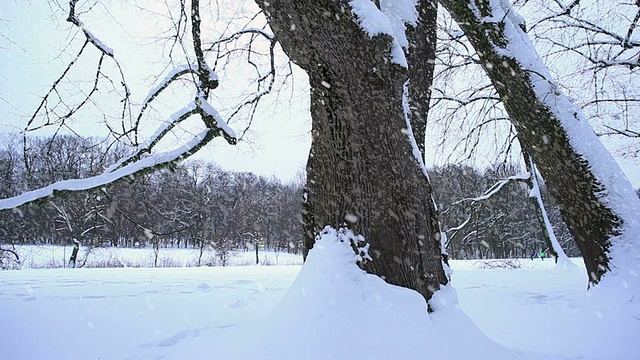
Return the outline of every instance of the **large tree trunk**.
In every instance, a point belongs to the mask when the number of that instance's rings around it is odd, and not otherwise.
[[[363,235],[370,246],[369,253],[374,260],[360,265],[367,271],[380,276],[390,283],[415,289],[427,299],[447,280],[442,268],[438,230],[431,217],[433,203],[427,179],[414,156],[403,111],[403,87],[407,77],[406,69],[390,61],[391,38],[386,35],[369,36],[362,31],[346,1],[324,0],[293,1],[278,0],[258,3],[266,13],[270,25],[287,55],[309,75],[311,90],[312,146],[307,167],[307,180],[305,208],[306,248],[312,248],[314,236],[326,225],[338,227],[345,223],[357,233]]]
[[[439,0],[454,18],[476,50],[486,72],[497,91],[517,131],[520,143],[524,150],[530,154],[559,206],[563,217],[582,252],[591,283],[598,283],[603,275],[611,270],[610,253],[613,238],[620,235],[623,223],[635,223],[634,216],[627,216],[638,209],[633,199],[625,199],[630,187],[616,163],[595,136],[578,109],[561,92],[548,73],[524,31],[524,24],[506,0]],[[629,202],[629,206],[619,204]]]

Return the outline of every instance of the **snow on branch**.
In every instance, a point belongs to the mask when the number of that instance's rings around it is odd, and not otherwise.
[[[167,134],[179,124],[197,112],[195,102],[192,102],[174,114],[160,126],[156,130],[149,140],[146,141],[138,147],[136,151],[131,156],[122,159],[113,165],[106,169],[105,173],[111,172],[114,170],[140,160],[145,154],[149,154],[154,146]]]
[[[76,18],[77,24],[82,30],[88,41],[91,43],[104,54],[110,57],[114,57],[114,53],[113,49],[107,46],[92,33],[86,27],[80,20]]]
[[[505,58],[512,59],[521,66],[523,70],[529,73],[533,91],[540,103],[547,107],[560,124],[568,137],[570,145],[576,152],[588,162],[590,169],[598,184],[602,184],[604,190],[599,192],[598,196],[622,219],[623,223],[636,224],[640,211],[640,204],[630,183],[622,172],[610,153],[603,145],[595,134],[591,126],[580,109],[561,91],[524,31],[518,25],[517,21],[518,17],[506,0],[490,0],[492,16],[503,18],[502,27],[505,44],[493,44],[494,51]],[[580,25],[587,29],[604,33],[621,42],[625,42],[625,37],[609,32],[586,20],[581,20]]]
[[[199,65],[188,64],[179,66],[171,70],[148,94],[144,100],[133,127],[134,130],[138,128],[144,114],[147,109],[154,100],[175,81],[186,74],[197,74],[199,70]],[[206,71],[210,74],[208,78],[215,78],[216,84],[217,87],[217,76],[207,65]],[[178,119],[182,116],[179,111],[170,118],[173,120]],[[152,139],[157,137],[159,129],[152,137]],[[139,147],[145,147],[147,144],[139,144]],[[137,132],[136,135],[136,139],[135,143],[137,144]],[[194,104],[190,104],[192,107]],[[168,121],[170,124],[172,121]],[[193,110],[195,110],[194,106]]]
[[[95,46],[99,50],[104,54],[110,57],[114,57],[114,53],[113,49],[107,46],[91,32],[87,28],[84,24],[79,18],[76,13],[76,8],[77,0],[69,0],[69,14],[67,18],[67,21],[73,24],[82,30],[87,40]]]
[[[107,169],[102,174],[82,179],[73,179],[61,181],[10,198],[0,199],[0,210],[13,208],[27,203],[44,199],[62,192],[89,190],[161,168],[173,166],[178,162],[192,155],[216,137],[221,136],[230,144],[237,144],[236,134],[208,102],[209,92],[218,87],[218,76],[207,64],[200,40],[200,25],[198,1],[193,0],[191,14],[192,22],[193,46],[197,56],[197,64],[190,64],[177,67],[170,71],[148,94],[144,101],[134,127],[126,131],[123,124],[123,136],[132,132],[136,134],[135,144],[138,144],[137,138],[138,126],[146,109],[167,87],[184,75],[192,74],[196,92],[195,99],[164,121],[151,136],[148,140],[138,145],[132,155],[125,157]],[[112,58],[120,68],[113,51],[88,30],[76,14],[77,0],[70,0],[68,21],[81,29],[86,37],[84,44],[75,57],[52,86],[31,118],[25,130],[25,154],[26,150],[26,131],[32,129],[34,120],[39,113],[47,108],[48,97],[52,94],[58,94],[57,86],[67,75],[76,62],[82,55],[88,44],[95,46],[101,53],[94,89],[101,74],[100,67],[105,56]],[[183,122],[195,115],[199,115],[206,129],[174,150],[153,153],[159,142]],[[67,115],[69,117],[89,101],[93,91]],[[128,102],[129,92],[123,77],[122,84],[126,90],[125,101]],[[270,40],[275,43],[273,36],[269,36]]]
[[[361,28],[368,36],[372,38],[377,35],[384,34],[391,36],[393,40],[391,52],[391,60],[407,69],[408,66],[403,48],[408,49],[409,42],[406,36],[406,25],[416,25],[418,17],[416,0],[382,0],[378,1],[379,7],[372,0],[351,0],[349,3],[354,13]]]
[[[456,232],[462,229],[468,224],[471,219],[471,217],[468,217],[463,223],[455,227],[448,229],[447,232],[453,231]]]
[[[120,78],[118,82],[123,87],[122,110],[121,116],[123,123],[130,107],[130,92],[121,65],[115,57],[113,49],[107,46],[86,27],[76,14],[76,8],[77,0],[69,0],[69,13],[66,20],[81,30],[85,37],[85,41],[74,57],[67,65],[60,76],[53,82],[48,91],[42,98],[36,109],[31,115],[24,129],[24,151],[27,152],[26,140],[27,132],[33,131],[54,125],[57,129],[53,135],[54,139],[62,127],[69,127],[66,121],[88,104],[92,103],[92,97],[97,92],[100,79],[107,79],[112,84],[116,84],[102,70],[103,62],[106,57],[111,58],[119,72]],[[100,53],[91,89],[85,93],[82,99],[73,106],[69,105],[61,96],[59,90],[62,81],[66,79],[74,66],[83,55],[89,44],[93,45]],[[58,115],[56,109],[59,105],[67,109],[64,114]],[[35,122],[41,116],[45,117],[41,125]],[[57,97],[57,102],[50,101]]]
[[[150,154],[154,146],[162,140],[168,133],[185,120],[195,114],[199,114],[208,129],[216,136],[222,136],[229,144],[234,145],[238,142],[235,133],[212,106],[206,100],[204,94],[200,92],[195,101],[190,103],[174,114],[156,129],[155,133],[134,152],[134,154],[121,160],[117,163],[108,168],[105,172],[108,173],[120,168],[139,161],[145,154]]]
[[[531,175],[528,171],[527,173],[515,175],[499,181],[497,182],[482,195],[477,197],[471,198],[465,198],[455,202],[451,205],[455,205],[463,202],[470,201],[476,202],[486,200],[490,198],[502,189],[506,185],[511,182],[517,182],[529,180]]]
[[[0,200],[0,210],[13,208],[34,201],[53,196],[60,192],[88,190],[131,177],[137,174],[173,165],[177,162],[193,154],[217,136],[223,136],[231,145],[236,143],[235,133],[206,100],[206,91],[217,87],[217,76],[204,62],[200,65],[196,66],[191,65],[174,69],[161,83],[152,90],[146,100],[141,114],[151,101],[172,82],[184,74],[197,71],[200,78],[204,74],[206,81],[197,81],[198,94],[195,100],[176,112],[157,129],[148,141],[138,147],[134,154],[120,161],[107,169],[103,174],[84,179],[76,179],[60,181],[45,187],[24,193],[18,196]],[[171,131],[182,122],[196,114],[200,115],[205,125],[205,130],[177,149],[162,153],[150,154],[154,147]]]
[[[236,134],[222,118],[218,113],[208,102],[205,97],[203,93],[200,93],[196,99],[195,103],[198,110],[203,119],[207,125],[208,128],[215,129],[219,132],[219,135],[224,137],[230,144],[235,144],[237,140],[236,139]]]
[[[141,112],[146,108],[151,101],[152,101],[165,89],[174,81],[185,74],[194,73],[198,71],[198,66],[196,65],[187,64],[176,67],[169,72],[154,88],[149,91],[148,95],[144,99]]]
[[[121,160],[107,169],[104,174],[84,179],[76,179],[60,181],[40,189],[27,192],[15,197],[0,200],[0,210],[13,208],[26,203],[53,196],[60,192],[89,190],[141,173],[164,167],[169,167],[193,154],[217,136],[223,136],[231,145],[237,142],[235,133],[219,115],[217,111],[207,102],[204,92],[200,91],[195,100],[174,114],[157,129],[150,139],[137,149],[134,154]],[[200,115],[206,127],[204,131],[182,146],[174,150],[156,154],[151,154],[152,149],[172,130],[179,124],[195,114]]]

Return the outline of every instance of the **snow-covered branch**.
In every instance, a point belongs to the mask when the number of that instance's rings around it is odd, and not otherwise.
[[[104,54],[110,57],[114,57],[114,53],[113,49],[107,46],[91,32],[88,29],[84,24],[79,18],[76,13],[77,0],[69,0],[69,14],[67,18],[67,21],[73,24],[82,30],[87,40],[91,43],[100,51]]]
[[[169,85],[182,76],[188,74],[193,74],[197,72],[198,67],[194,65],[183,65],[174,68],[151,90],[145,98],[142,104],[141,109],[136,119],[136,126],[138,125],[145,111],[154,99],[160,95]]]
[[[39,189],[29,191],[17,196],[3,199],[0,199],[0,210],[11,209],[25,204],[31,202],[57,195],[64,192],[88,190],[100,187],[123,179],[127,179],[138,174],[165,167],[169,167],[193,154],[217,135],[215,130],[210,129],[206,129],[188,142],[175,150],[149,155],[149,156],[127,164],[97,176],[81,179],[73,179],[60,181]]]
[[[93,98],[98,91],[98,86],[101,80],[105,79],[110,82],[113,87],[117,82],[122,88],[122,97],[120,101],[122,105],[121,118],[124,127],[125,119],[130,112],[130,93],[123,70],[112,49],[104,44],[98,37],[94,35],[80,19],[76,10],[77,0],[69,0],[69,13],[66,20],[81,30],[85,38],[84,42],[73,58],[69,62],[58,78],[54,81],[40,101],[38,105],[27,121],[23,134],[23,149],[26,154],[29,150],[27,146],[27,133],[48,127],[56,127],[52,140],[64,127],[74,131],[67,121],[88,105],[93,103]],[[84,55],[89,44],[100,52],[100,56],[96,66],[95,74],[91,83],[92,87],[86,91],[80,99],[72,102],[65,100],[60,89],[62,83],[69,77],[70,72]],[[120,80],[113,82],[103,70],[104,58],[110,58],[119,72]],[[119,134],[113,133],[117,137],[126,135],[126,130]],[[25,157],[25,165],[29,170],[29,165]],[[62,114],[58,113],[60,108],[64,109]]]
[[[468,224],[471,219],[471,217],[468,217],[464,222],[457,226],[449,229],[448,228],[447,232],[452,231],[456,232],[462,229]]]
[[[520,182],[525,181],[530,179],[531,174],[527,172],[527,173],[515,175],[499,181],[497,182],[480,196],[471,198],[465,198],[457,201],[452,204],[453,205],[468,201],[477,202],[489,199],[490,198],[497,193],[506,185],[511,182]]]
[[[159,142],[173,129],[188,118],[197,113],[196,104],[192,102],[174,114],[156,129],[155,133],[151,136],[149,140],[140,145],[134,153],[128,157],[121,160],[107,169],[106,172],[110,172],[116,169],[140,160],[145,154],[150,154],[154,146]]]

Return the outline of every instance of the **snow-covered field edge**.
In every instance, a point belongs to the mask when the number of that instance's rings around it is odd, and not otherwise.
[[[77,266],[87,268],[155,267],[185,267],[208,266],[243,266],[256,265],[256,254],[252,248],[247,251],[235,250],[222,254],[212,250],[207,250],[201,253],[199,249],[187,248],[160,248],[156,256],[154,248],[130,248],[110,247],[88,248],[82,246],[78,254]],[[19,257],[19,262],[9,259],[4,259],[4,263],[0,263],[0,268],[13,269],[27,269],[60,268],[67,267],[73,248],[72,246],[41,245],[21,245],[14,248]],[[293,253],[258,250],[258,264],[265,266],[280,266],[301,265],[303,261],[302,255]]]
[[[158,267],[163,268],[209,266],[245,266],[256,265],[255,251],[251,248],[247,251],[239,250],[232,251],[223,258],[216,251],[208,250],[203,253],[200,259],[200,250],[189,248],[160,248],[157,258],[153,248],[133,248],[104,247],[92,249],[81,248],[78,257],[78,266],[84,264],[83,268],[120,268],[124,267],[145,268]],[[14,248],[20,259],[19,263],[5,260],[5,267],[9,269],[35,269],[64,268],[68,266],[68,262],[73,246],[39,245],[21,245]],[[541,259],[537,258],[490,259],[450,260],[451,267],[457,270],[508,269],[550,269],[556,267],[552,258]],[[258,265],[267,266],[280,266],[303,265],[302,255],[293,253],[258,250]],[[581,258],[571,258],[572,262],[584,268],[584,264]]]

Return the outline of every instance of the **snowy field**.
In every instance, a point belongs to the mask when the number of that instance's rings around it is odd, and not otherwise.
[[[473,261],[453,261],[453,285],[458,294],[460,307],[451,305],[455,302],[453,290],[446,288],[434,315],[426,315],[421,297],[414,292],[385,284],[378,278],[363,274],[353,263],[351,250],[326,241],[319,243],[302,270],[300,266],[262,266],[178,268],[56,269],[30,269],[0,272],[0,359],[14,360],[59,359],[380,359],[605,359],[640,360],[640,319],[613,301],[601,306],[587,290],[583,267],[556,270],[550,260],[521,260],[521,269],[482,269],[484,263]],[[467,318],[464,313],[490,338],[508,349],[486,339]]]
[[[154,267],[156,257],[153,248],[119,248],[115,247],[95,248],[91,249],[87,255],[87,247],[81,247],[78,256],[78,264],[84,263],[86,257],[86,267],[90,268],[113,267]],[[15,248],[21,260],[19,268],[23,269],[62,268],[66,266],[72,251],[73,246],[35,245],[22,245]],[[200,253],[199,249],[171,248],[160,248],[157,259],[157,267],[188,267],[197,266]],[[259,250],[259,260],[261,265],[301,265],[303,261],[302,255],[283,252],[265,251]],[[248,251],[234,251],[229,254],[226,266],[246,266],[255,264],[255,253],[252,249]],[[201,264],[212,264],[216,266],[220,265],[220,257],[213,251],[207,250],[202,255]],[[17,267],[13,263],[10,267]]]

